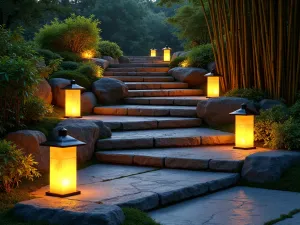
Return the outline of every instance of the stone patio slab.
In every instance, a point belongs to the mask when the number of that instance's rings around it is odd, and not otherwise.
[[[300,193],[287,192],[244,187],[235,187],[233,188],[202,197],[180,203],[164,208],[153,211],[149,213],[152,218],[163,225],[235,225],[262,225],[266,222],[279,217],[280,214],[287,213],[296,208],[300,208]],[[291,224],[295,225],[299,223],[289,223],[285,224],[283,221],[281,225]]]

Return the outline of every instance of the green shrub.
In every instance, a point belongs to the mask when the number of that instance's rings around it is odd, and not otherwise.
[[[111,56],[111,57],[116,59],[122,56],[123,54],[123,53],[120,47],[116,43],[108,41],[101,41],[99,47],[99,51],[102,56]]]
[[[296,120],[299,120],[300,122],[300,100],[298,100],[292,107],[291,105],[290,112],[291,116]]]
[[[78,69],[78,68],[80,64],[76,62],[70,61],[65,61],[63,62],[62,62],[60,66],[61,66],[62,70],[74,70]]]
[[[212,46],[212,44],[204,44],[206,45],[201,45],[194,48],[190,51],[187,55],[188,66],[193,67],[206,68],[209,63],[214,61],[214,56]]]
[[[25,101],[23,108],[23,119],[27,125],[33,122],[36,122],[41,120],[48,115],[50,115],[53,111],[53,106],[48,104],[38,97],[34,96],[32,96]]]
[[[52,74],[50,78],[62,78],[71,80],[75,80],[77,84],[87,89],[90,89],[92,82],[86,77],[77,71],[67,70],[61,70]]]
[[[88,18],[81,16],[77,16],[73,14],[72,16],[62,21],[56,19],[49,24],[41,28],[37,34],[36,32],[35,39],[36,43],[42,48],[48,49],[57,52],[62,52],[66,51],[69,52],[80,53],[86,50],[97,50],[100,40],[100,30],[98,26],[100,22],[92,16]]]
[[[178,67],[180,66],[180,62],[181,63],[187,59],[187,57],[185,56],[179,56],[175,58],[170,62],[169,67],[171,68]]]
[[[82,62],[83,60],[80,54],[71,52],[63,51],[65,52],[59,52],[59,53],[63,58],[64,61],[71,61],[78,62]]]
[[[58,54],[46,49],[39,49],[38,48],[37,53],[44,58],[46,64],[48,65],[50,62],[50,61],[58,59],[59,59],[63,58]]]
[[[36,177],[40,177],[40,174],[34,166],[38,163],[34,161],[34,160],[31,154],[26,156],[21,149],[18,149],[16,145],[4,140],[0,140],[0,188],[2,191],[9,192],[14,188],[18,186],[23,178],[30,180],[32,180]]]
[[[84,63],[76,70],[80,73],[85,76],[92,82],[95,82],[93,81],[97,80],[103,76],[103,74],[104,70],[99,66],[92,62],[88,62]]]
[[[227,92],[224,96],[229,97],[237,97],[246,98],[253,101],[258,102],[267,97],[266,96],[266,95],[262,90],[249,88],[246,88],[242,89],[233,89]]]

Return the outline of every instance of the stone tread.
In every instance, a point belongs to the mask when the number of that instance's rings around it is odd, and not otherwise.
[[[231,145],[223,145],[219,146],[206,146],[192,147],[170,148],[143,149],[125,150],[103,151],[96,152],[96,156],[99,161],[105,163],[116,163],[132,165],[149,166],[164,168],[198,170],[207,170],[231,172],[240,172],[244,160],[247,156],[258,152],[269,151],[268,149],[259,148],[247,151],[234,149]]]
[[[174,78],[170,76],[151,76],[117,76],[106,76],[104,77],[117,79],[124,82],[173,82],[174,80]]]
[[[82,119],[93,121],[103,121],[105,125],[109,127],[113,130],[135,130],[152,129],[173,128],[194,127],[198,127],[202,125],[202,120],[199,118],[172,117],[148,117],[138,116],[140,117],[132,116],[118,116],[96,115],[92,115],[90,116],[84,116]]]
[[[141,67],[168,67],[169,65],[169,63],[135,63],[131,62],[131,63],[114,64],[110,64],[109,67],[110,68],[124,68]]]
[[[187,83],[179,82],[125,82],[125,83],[128,87],[129,90],[139,90],[156,89],[173,89],[188,88],[188,84]]]
[[[180,96],[170,97],[166,96],[168,97],[133,97],[125,98],[124,101],[126,104],[145,105],[169,105],[188,106],[197,106],[199,100],[203,101],[208,99],[206,97],[198,96],[191,96],[185,97],[187,96]]]
[[[185,147],[205,145],[234,144],[234,134],[211,129],[207,128],[178,128],[176,129],[160,129],[132,131],[114,132],[112,133],[112,137],[107,139],[98,140],[96,145],[98,150],[106,150],[125,149],[148,148],[171,147]]]
[[[125,67],[127,68],[123,67],[125,68],[107,68],[106,71],[109,72],[167,72],[169,71],[169,67]]]
[[[171,106],[141,105],[114,105],[110,106],[99,106],[94,108],[94,112],[95,114],[106,115],[119,115],[140,116],[172,116],[193,117],[197,117],[196,111],[196,107],[194,106]]]
[[[168,76],[168,73],[166,72],[149,72],[141,71],[143,72],[132,71],[134,72],[122,71],[105,71],[103,75],[106,76],[124,76],[141,77],[139,76],[147,77],[145,76],[152,77],[162,77]],[[171,77],[170,75],[169,77]]]
[[[152,90],[148,89],[150,90],[130,90],[128,91],[129,97],[154,97],[173,96],[199,96],[203,94],[203,90],[199,89],[168,89]]]

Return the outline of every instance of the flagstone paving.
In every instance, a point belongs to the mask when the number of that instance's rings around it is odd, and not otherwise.
[[[300,193],[287,192],[245,187],[235,187],[209,195],[180,203],[164,208],[152,211],[149,214],[152,218],[163,225],[262,225],[266,222],[278,218],[282,214],[286,214],[296,208],[300,208]],[[297,215],[293,222],[293,218],[277,224],[281,225],[295,225],[299,224],[299,215]]]

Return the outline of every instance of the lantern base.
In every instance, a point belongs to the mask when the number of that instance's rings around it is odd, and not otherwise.
[[[64,118],[82,118],[82,116],[73,116],[75,117],[71,116],[64,116]]]
[[[81,191],[77,191],[75,192],[74,192],[62,195],[62,194],[53,193],[49,192],[46,192],[46,196],[58,197],[63,198],[72,196],[81,194]]]
[[[247,150],[256,149],[256,147],[238,147],[234,146],[233,149]]]

